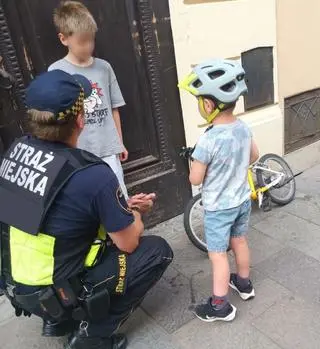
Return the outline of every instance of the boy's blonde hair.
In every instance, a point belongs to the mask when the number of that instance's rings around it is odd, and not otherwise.
[[[28,128],[32,135],[40,139],[55,142],[65,142],[69,140],[73,133],[76,127],[76,122],[78,115],[70,115],[65,123],[59,124],[57,121],[56,117],[52,112],[35,110],[36,109],[31,109],[27,111],[28,115]]]
[[[54,23],[56,27],[58,32],[66,36],[69,36],[75,33],[91,33],[93,34],[97,32],[97,24],[92,15],[89,11],[86,6],[81,3],[77,1],[63,1],[54,11]]]

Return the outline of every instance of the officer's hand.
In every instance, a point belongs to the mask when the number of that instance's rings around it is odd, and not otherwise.
[[[134,206],[132,205],[142,204],[147,201],[154,201],[156,198],[156,194],[154,193],[144,194],[146,193],[139,193],[141,194],[137,194],[129,198],[127,202],[128,202],[129,207]]]
[[[132,209],[134,209],[138,211],[142,214],[144,214],[148,212],[153,208],[154,202],[156,198],[156,194],[152,193],[148,194],[141,193],[131,197],[128,201],[128,206]]]
[[[128,150],[125,148],[125,150],[121,153],[120,154],[120,161],[123,162],[127,161],[129,156]]]

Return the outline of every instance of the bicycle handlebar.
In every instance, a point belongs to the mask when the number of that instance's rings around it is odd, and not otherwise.
[[[179,156],[187,160],[190,160],[192,158],[192,154],[195,148],[193,147],[182,147],[180,151]]]

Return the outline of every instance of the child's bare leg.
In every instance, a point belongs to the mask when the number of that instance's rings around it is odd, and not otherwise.
[[[230,286],[238,292],[240,296],[243,300],[247,300],[252,298],[255,296],[255,292],[251,282],[249,278],[250,268],[250,254],[247,241],[245,236],[231,237],[231,246],[234,252],[236,260],[237,268],[237,274],[231,274],[230,279]]]
[[[245,236],[239,236],[241,237],[237,237],[231,238],[231,247],[234,253],[236,261],[237,267],[237,273],[239,277],[243,279],[247,279],[249,278],[250,268],[250,254],[248,245],[247,240]]]
[[[234,219],[230,213],[231,212],[220,211],[215,212],[205,212],[205,219],[206,239],[209,252],[209,256],[213,271],[213,290],[212,295],[206,303],[198,305],[195,309],[196,316],[203,321],[210,322],[218,320],[223,321],[232,321],[236,314],[236,307],[229,303],[228,295],[229,291],[230,271],[228,257],[226,252],[230,236],[230,232]]]
[[[213,294],[209,301],[204,304],[199,304],[195,309],[195,313],[198,318],[204,321],[208,322],[212,322],[217,320],[224,321],[231,321],[235,318],[236,312],[236,307],[229,303],[228,297],[229,285],[230,273],[229,264],[226,252],[221,253],[213,252],[209,252],[209,258],[210,258],[213,270]]]
[[[227,253],[223,253],[209,252],[209,257],[211,261],[213,270],[213,295],[219,297],[226,297],[228,293],[229,283],[230,271]]]

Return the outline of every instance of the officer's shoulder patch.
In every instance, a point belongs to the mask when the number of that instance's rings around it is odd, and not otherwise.
[[[119,186],[116,192],[116,198],[119,206],[122,210],[128,214],[132,215],[132,211],[128,206],[125,196],[120,186]]]

